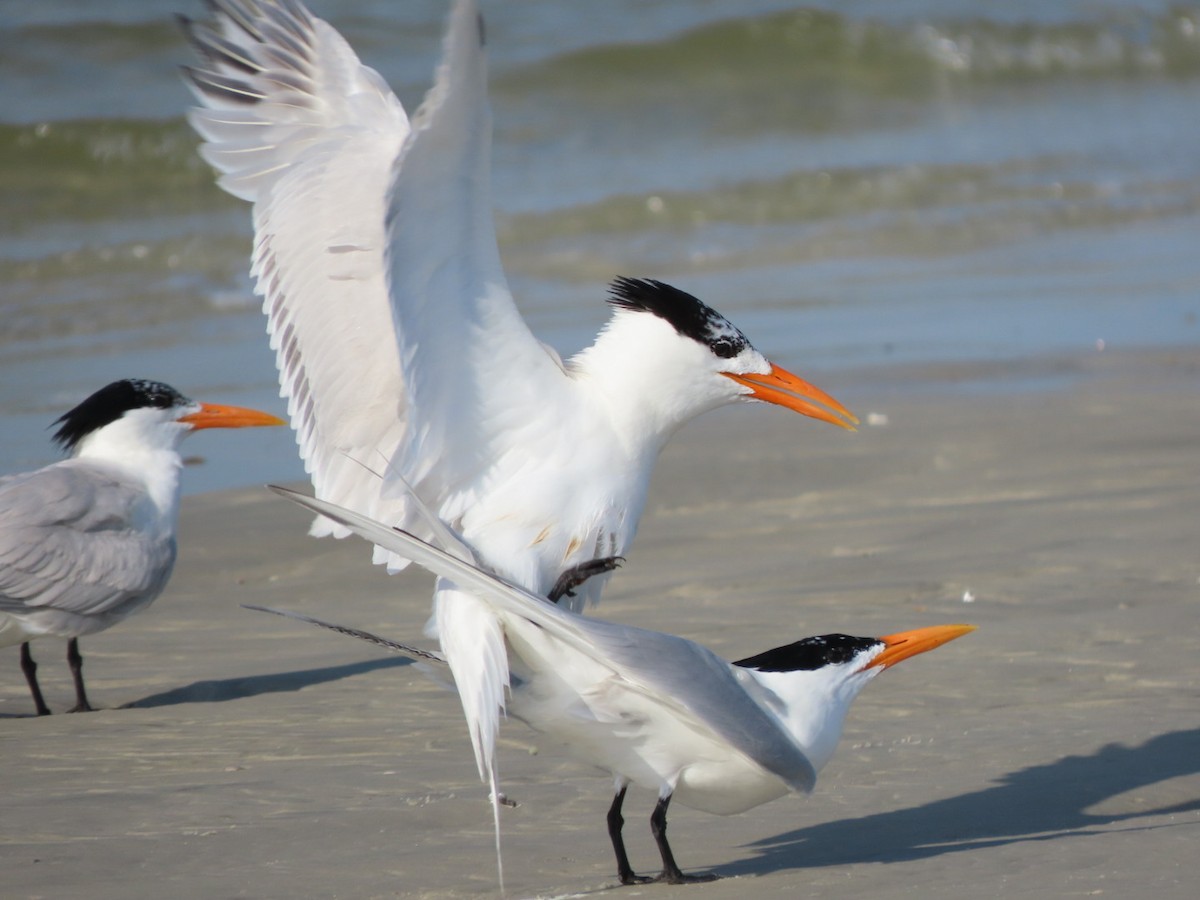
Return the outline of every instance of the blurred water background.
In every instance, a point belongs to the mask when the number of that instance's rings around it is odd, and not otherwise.
[[[767,0],[483,0],[492,62],[497,226],[513,289],[535,333],[568,354],[588,342],[605,317],[604,284],[616,274],[658,276],[693,291],[730,316],[766,354],[834,391],[849,377],[868,409],[906,371],[909,386],[981,391],[1036,391],[1076,376],[1086,354],[1195,345],[1200,335],[1200,6],[1141,0],[970,2],[966,0],[830,0],[805,6]],[[248,208],[218,191],[182,115],[190,100],[176,67],[191,58],[172,15],[205,16],[201,0],[3,0],[0,17],[0,473],[51,462],[47,424],[90,391],[119,376],[159,378],[198,398],[283,410],[260,312],[247,275],[251,231]],[[447,0],[310,0],[389,81],[411,111],[423,95],[437,57]],[[184,449],[213,459],[184,479],[189,492],[302,476],[289,432],[270,429],[194,439]]]

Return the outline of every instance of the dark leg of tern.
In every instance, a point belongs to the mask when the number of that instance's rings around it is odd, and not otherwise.
[[[547,599],[556,605],[563,596],[575,597],[574,591],[592,577],[615,570],[624,558],[615,556],[596,559],[576,565],[566,570],[560,575],[552,589],[547,593]]]
[[[37,663],[32,659],[29,642],[22,642],[20,653],[20,664],[35,703],[36,713],[39,716],[49,715],[51,712],[45,702],[36,677]]]
[[[607,821],[609,833],[617,860],[619,878],[623,885],[646,883],[654,881],[652,877],[635,875],[629,862],[622,835],[624,821],[621,811],[628,786],[623,786],[615,794],[612,804],[607,815]]]
[[[719,877],[711,873],[702,875],[685,875],[679,868],[676,863],[666,837],[666,813],[672,796],[668,795],[660,798],[651,817],[651,829],[663,861],[663,871],[653,880],[673,884],[696,883],[714,881]]]
[[[87,700],[82,673],[82,658],[79,651],[77,638],[71,638],[68,643],[68,653],[67,657],[74,683],[77,700],[76,706],[68,711],[72,713],[90,711],[94,710]]]

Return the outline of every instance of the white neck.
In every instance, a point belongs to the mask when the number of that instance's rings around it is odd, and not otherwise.
[[[830,666],[810,671],[762,672],[748,668],[747,674],[770,693],[764,704],[780,721],[806,755],[815,770],[819,772],[832,756],[840,739],[845,718],[851,704],[865,685],[882,670],[874,668],[848,673],[844,666]]]
[[[124,475],[141,483],[144,487],[153,510],[150,516],[165,528],[173,530],[178,516],[180,475],[182,461],[177,449],[178,444],[191,430],[189,426],[165,421],[161,410],[136,410],[84,437],[76,449],[75,458],[104,464],[121,470]]]
[[[735,401],[738,395],[731,382],[716,373],[712,351],[697,342],[680,336],[667,322],[651,314],[617,310],[592,346],[575,355],[566,367],[583,390],[589,390],[599,406],[606,411],[616,436],[625,444],[629,457],[655,456],[673,432],[699,414]]]

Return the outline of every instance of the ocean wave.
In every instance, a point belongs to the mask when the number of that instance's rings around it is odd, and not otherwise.
[[[1047,234],[1164,221],[1200,213],[1200,189],[1190,180],[1112,182],[1081,177],[1075,159],[1046,157],[991,164],[928,164],[893,167],[848,167],[796,172],[780,178],[742,181],[703,190],[624,195],[547,212],[501,217],[499,232],[507,264],[522,276],[570,281],[603,279],[625,271],[717,271],[876,255],[934,256],[963,253]]]
[[[1178,6],[1156,16],[1127,13],[1095,21],[1053,25],[1001,24],[983,21],[921,25],[909,31],[905,37],[939,70],[981,79],[1012,78],[1049,78],[1061,76],[1137,77],[1152,75],[1194,76],[1200,72],[1200,8]]]
[[[783,224],[806,224],[892,212],[995,205],[1001,203],[1061,202],[1115,204],[1124,196],[1156,197],[1198,193],[1193,185],[1132,184],[1120,185],[1064,175],[1075,171],[1073,160],[1048,157],[989,164],[926,164],[833,168],[797,171],[778,178],[741,180],[696,191],[665,191],[648,194],[617,194],[602,200],[545,212],[503,216],[500,231],[503,240],[513,245],[608,234],[636,234],[652,231],[684,233],[716,224],[757,228]]]
[[[0,221],[0,233],[19,233],[43,222],[65,217],[80,222],[158,214],[176,209],[203,209],[227,203],[212,187],[212,173],[196,154],[197,139],[181,120],[171,122],[99,119],[0,126],[0,186],[7,208],[21,211]]]
[[[242,206],[213,187],[211,170],[196,155],[196,139],[183,122],[97,119],[0,126],[0,193],[4,215],[0,217],[0,313],[4,317],[0,345],[58,335],[94,333],[212,312],[216,295],[243,280],[249,248],[249,226]]]
[[[1200,73],[1200,7],[1180,6],[1155,14],[1116,10],[1095,19],[1062,23],[1002,22],[981,18],[900,22],[853,18],[836,12],[807,9],[750,18],[733,19],[699,27],[662,41],[603,45],[575,51],[508,73],[499,79],[500,89],[514,93],[528,88],[531,82],[596,98],[624,99],[658,93],[671,84],[686,85],[689,91],[714,90],[722,94],[737,86],[759,88],[772,83],[792,91],[829,85],[883,94],[921,92],[941,85],[949,78],[967,82],[1039,78],[1096,77],[1194,76]]]

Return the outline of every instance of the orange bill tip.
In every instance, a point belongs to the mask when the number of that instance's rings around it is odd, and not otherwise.
[[[805,415],[854,432],[859,420],[837,400],[826,392],[782,368],[772,363],[770,373],[745,375],[723,372],[725,376],[750,389],[750,396],[754,399],[779,405]]]

